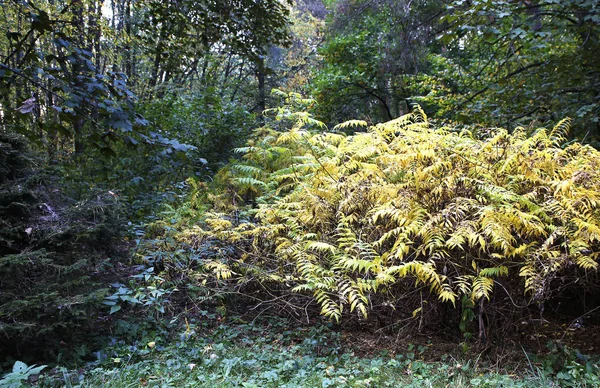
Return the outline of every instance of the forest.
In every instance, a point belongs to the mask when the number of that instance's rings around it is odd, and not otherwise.
[[[591,0],[0,0],[0,387],[461,387],[599,387],[600,379],[600,2]]]

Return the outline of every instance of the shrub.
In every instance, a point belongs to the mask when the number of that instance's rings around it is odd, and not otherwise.
[[[89,191],[85,200],[75,201],[63,194],[64,188],[41,172],[37,171],[24,176],[20,174],[0,185],[0,330],[2,337],[0,344],[0,358],[8,360],[13,356],[27,361],[42,358],[54,360],[62,354],[85,355],[85,347],[77,344],[81,338],[97,332],[96,322],[97,310],[106,292],[99,275],[108,262],[107,256],[117,254],[115,239],[120,236],[122,206],[116,198],[108,192]]]
[[[523,128],[511,133],[495,128],[481,140],[469,132],[431,126],[419,106],[413,113],[350,136],[334,133],[312,133],[306,128],[316,123],[306,114],[295,114],[296,123],[291,130],[282,133],[262,127],[257,139],[237,151],[244,154],[242,163],[233,163],[220,173],[221,190],[210,195],[215,211],[206,216],[206,228],[191,227],[176,236],[193,250],[214,253],[199,258],[195,281],[214,284],[233,278],[232,285],[254,280],[263,286],[313,295],[324,315],[338,321],[346,310],[365,316],[379,304],[411,310],[415,316],[438,305],[436,299],[458,309],[473,309],[477,312],[480,337],[485,337],[485,324],[493,306],[511,306],[512,310],[543,302],[574,285],[564,281],[568,275],[577,275],[579,284],[593,285],[600,255],[600,152],[577,143],[561,148],[570,119],[563,120],[552,130],[539,129],[529,137]],[[407,304],[407,294],[426,286],[425,301]],[[242,202],[258,205],[248,213],[240,212]],[[353,120],[340,127],[365,124]]]

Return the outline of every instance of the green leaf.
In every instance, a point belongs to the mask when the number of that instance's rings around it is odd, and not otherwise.
[[[121,311],[121,306],[119,305],[116,305],[112,306],[110,310],[110,314],[112,314],[119,311],[120,309]]]
[[[38,9],[39,14],[31,13],[31,17],[33,20],[32,24],[32,28],[38,30],[39,32],[52,31],[53,27],[49,15],[45,12]]]
[[[24,363],[20,361],[16,361],[14,365],[13,366],[12,372],[15,373],[24,373],[28,368],[27,364]]]

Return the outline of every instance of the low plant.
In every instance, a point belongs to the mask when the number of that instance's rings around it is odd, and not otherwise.
[[[249,323],[219,323],[215,314],[204,311],[197,317],[180,317],[171,334],[151,332],[138,333],[137,340],[118,341],[97,353],[97,360],[78,370],[61,369],[39,380],[40,387],[161,386],[173,386],[282,387],[446,387],[450,385],[458,387],[540,387],[557,386],[561,381],[554,372],[531,373],[525,369],[505,370],[493,367],[478,359],[456,359],[449,355],[443,356],[441,361],[427,361],[425,346],[409,346],[406,352],[399,353],[389,346],[374,355],[358,355],[360,350],[344,339],[344,335],[328,325],[297,326],[292,322],[273,317]],[[580,380],[579,386],[593,386],[593,380]],[[542,357],[536,364],[544,362]]]
[[[538,360],[544,375],[551,376],[562,387],[594,387],[600,385],[600,366],[596,358],[583,354],[578,350],[564,345],[556,341],[552,341],[547,344],[549,352]]]
[[[39,366],[33,365],[29,366],[19,360],[13,365],[12,372],[5,374],[0,380],[0,387],[11,388],[18,388],[26,386],[25,384],[32,376],[39,375],[42,370],[47,367],[45,365]]]

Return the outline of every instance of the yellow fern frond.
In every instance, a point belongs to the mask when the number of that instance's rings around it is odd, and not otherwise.
[[[361,120],[351,120],[344,122],[334,126],[333,130],[342,130],[355,127],[367,127],[368,125],[369,124],[365,121]]]

